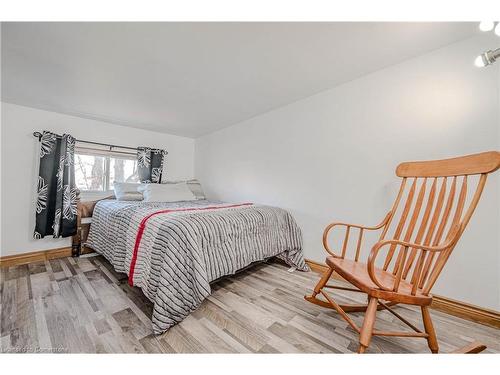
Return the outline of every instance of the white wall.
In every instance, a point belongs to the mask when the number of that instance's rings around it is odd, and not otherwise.
[[[208,196],[229,201],[247,200],[284,207],[292,212],[303,231],[305,256],[321,262],[326,257],[320,241],[323,229],[330,221],[340,220],[357,223],[375,224],[389,211],[399,182],[393,172],[400,161],[441,158],[499,149],[499,64],[483,69],[474,68],[472,61],[481,51],[498,47],[499,38],[480,36],[460,42],[339,86],[330,90],[197,139],[195,151],[195,174],[202,182]],[[498,173],[489,182],[475,215],[434,290],[438,294],[483,306],[500,310],[499,179]]]
[[[46,238],[39,240],[33,240],[35,189],[37,170],[38,140],[31,134],[35,131],[49,130],[59,134],[68,133],[79,139],[115,144],[123,146],[148,146],[162,148],[168,150],[163,179],[187,179],[193,177],[194,159],[194,139],[127,127],[15,105],[2,102],[1,125],[2,129],[1,150],[1,201],[1,256],[69,246],[71,240]]]

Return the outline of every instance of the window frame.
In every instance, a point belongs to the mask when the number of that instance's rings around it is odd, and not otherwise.
[[[129,150],[125,151],[121,151],[115,147],[108,147],[104,148],[94,147],[89,147],[76,144],[74,153],[76,158],[77,155],[84,155],[97,157],[101,157],[104,159],[103,168],[103,190],[85,190],[77,186],[81,193],[89,197],[96,197],[111,193],[114,190],[110,187],[111,169],[111,158],[129,160],[137,162],[137,154]],[[76,161],[74,164],[76,170]]]

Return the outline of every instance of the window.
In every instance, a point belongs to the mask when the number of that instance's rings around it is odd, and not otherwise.
[[[81,191],[94,192],[104,192],[114,189],[114,182],[138,182],[137,165],[137,160],[136,155],[130,152],[123,152],[77,147],[75,150],[75,175],[76,185]]]

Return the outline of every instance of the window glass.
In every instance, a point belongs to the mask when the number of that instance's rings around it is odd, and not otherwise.
[[[122,182],[133,183],[138,182],[137,165],[137,160],[133,160],[121,158],[110,157],[110,169],[109,173],[110,189],[113,189],[114,185],[114,182]]]
[[[105,158],[101,156],[80,154],[75,154],[75,161],[74,165],[75,169],[75,179],[77,188],[83,191],[105,191]]]
[[[99,150],[94,154],[90,151],[80,149],[75,152],[75,176],[77,188],[83,191],[108,191],[114,189],[114,182],[129,182],[133,183],[138,182],[137,163],[137,158],[133,155],[120,155],[110,152],[108,156],[105,152]]]

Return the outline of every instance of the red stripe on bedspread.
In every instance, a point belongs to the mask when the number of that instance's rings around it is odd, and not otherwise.
[[[241,204],[237,204],[221,206],[194,207],[189,208],[171,209],[167,209],[154,212],[146,216],[141,220],[136,237],[133,254],[130,265],[128,284],[133,287],[133,280],[135,267],[137,259],[139,246],[144,232],[147,221],[152,217],[159,214],[164,214],[176,212],[191,211],[216,210],[217,209],[232,208],[251,205],[254,203],[243,203]]]

